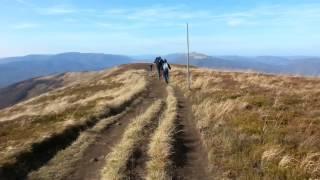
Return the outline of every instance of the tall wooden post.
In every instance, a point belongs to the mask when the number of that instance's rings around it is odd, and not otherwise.
[[[187,22],[187,77],[188,87],[189,91],[191,88],[190,75],[190,71],[189,67],[190,63],[190,54],[189,49],[190,51],[189,47],[190,49],[189,44],[189,26]]]

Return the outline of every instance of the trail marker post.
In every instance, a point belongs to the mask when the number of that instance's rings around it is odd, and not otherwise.
[[[187,77],[188,87],[189,91],[191,88],[190,75],[190,71],[189,67],[190,63],[189,60],[190,62],[190,55],[189,48],[190,50],[189,45],[189,26],[187,22],[186,26],[187,24]]]

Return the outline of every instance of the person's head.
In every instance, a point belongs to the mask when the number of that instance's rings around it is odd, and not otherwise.
[[[167,61],[168,60],[164,59],[164,63],[167,63]]]

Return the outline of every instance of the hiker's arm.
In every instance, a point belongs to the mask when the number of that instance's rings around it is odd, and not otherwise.
[[[169,63],[168,62],[168,66],[171,71],[171,67]]]

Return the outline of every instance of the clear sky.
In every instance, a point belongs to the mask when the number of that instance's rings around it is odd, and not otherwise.
[[[191,50],[213,55],[320,55],[320,0],[314,0],[196,0],[167,0],[161,1],[147,0],[20,0],[0,0],[0,57],[33,54],[48,54],[73,51],[82,52],[97,52],[132,55],[145,54],[164,54],[178,52],[185,52],[185,23],[190,22],[190,32]]]

